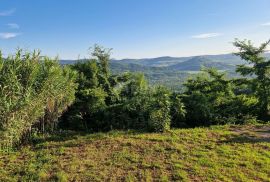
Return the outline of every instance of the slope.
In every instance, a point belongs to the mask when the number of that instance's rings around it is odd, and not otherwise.
[[[109,133],[85,134],[72,133],[68,132],[46,137],[36,138],[32,145],[25,146],[18,150],[10,153],[0,153],[0,181],[269,181],[270,177],[270,125],[262,125],[250,126],[223,126],[208,128],[182,129],[175,130],[165,133],[147,133],[125,132],[114,131]]]

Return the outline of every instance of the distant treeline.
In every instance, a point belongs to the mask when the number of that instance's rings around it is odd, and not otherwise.
[[[146,131],[160,132],[168,130],[172,127],[185,127],[206,126],[218,124],[241,124],[258,122],[266,122],[270,120],[270,61],[263,56],[269,41],[258,47],[253,46],[250,41],[235,40],[234,44],[239,50],[237,54],[248,64],[237,66],[236,72],[242,75],[242,78],[228,78],[224,72],[220,72],[213,68],[204,68],[202,72],[185,81],[183,92],[173,91],[163,86],[149,86],[142,73],[126,73],[112,74],[109,67],[110,50],[99,46],[95,46],[92,53],[92,59],[71,65],[61,66],[54,60],[41,56],[37,53],[23,53],[20,49],[15,56],[11,56],[5,59],[0,55],[0,135],[2,148],[23,142],[34,132],[42,133],[52,131],[58,128],[91,132],[102,131],[107,131],[115,129],[132,129]]]
[[[178,92],[183,89],[183,85],[187,78],[196,74],[201,70],[202,66],[207,67],[214,67],[220,71],[226,71],[228,76],[233,78],[242,76],[235,72],[236,65],[245,63],[240,57],[230,54],[226,54],[224,55],[201,56],[185,57],[163,57],[144,59],[127,59],[119,60],[111,59],[109,63],[111,74],[120,74],[126,72],[132,72],[139,73],[137,72],[143,73],[150,86],[158,85],[162,85],[168,88]],[[69,64],[74,64],[78,61],[74,60],[60,60],[60,64],[64,65]],[[80,62],[87,61],[87,59],[81,59]],[[270,56],[268,53],[264,56]]]

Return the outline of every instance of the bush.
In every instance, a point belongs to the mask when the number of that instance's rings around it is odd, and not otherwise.
[[[167,130],[170,129],[171,121],[170,108],[171,110],[171,98],[170,100],[171,93],[164,87],[158,87],[154,89],[153,94],[151,100],[150,114],[148,122],[149,127],[148,125],[150,131],[162,132]]]
[[[171,102],[172,100],[170,115],[171,113],[171,126],[174,127],[180,128],[187,127],[186,121],[186,117],[187,111],[186,113],[186,108],[181,98],[181,94],[178,94],[174,93],[171,98]]]
[[[3,147],[9,147],[19,142],[22,142],[21,139],[26,140],[34,125],[44,132],[47,129],[53,129],[58,118],[65,109],[72,103],[75,98],[75,91],[76,85],[74,81],[76,74],[75,72],[66,67],[62,68],[55,59],[53,60],[46,57],[41,57],[39,52],[27,53],[23,54],[20,49],[15,56],[10,56],[4,59],[0,53],[0,139],[1,137],[0,146]]]

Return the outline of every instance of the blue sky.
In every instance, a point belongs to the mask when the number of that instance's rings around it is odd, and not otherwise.
[[[165,56],[186,56],[208,54],[231,53],[234,49],[231,42],[236,38],[245,39],[250,39],[256,43],[263,42],[270,38],[270,0],[75,0],[0,0],[0,48],[6,55],[15,51],[18,47],[30,50],[37,49],[41,49],[43,54],[51,56],[58,56],[62,59],[73,59],[87,57],[88,48],[96,43],[109,48],[113,48],[113,58],[139,58]]]

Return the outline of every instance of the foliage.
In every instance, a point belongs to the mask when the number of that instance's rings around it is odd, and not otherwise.
[[[171,126],[174,127],[181,128],[186,126],[185,119],[187,114],[185,106],[181,98],[181,94],[175,93],[173,95],[172,93],[171,99],[172,103],[171,104],[171,110],[170,108],[171,114],[171,122],[172,120]]]
[[[236,70],[238,72],[244,76],[250,75],[255,77],[251,79],[252,86],[251,88],[254,94],[258,99],[258,105],[259,113],[258,113],[260,118],[266,120],[270,120],[270,59],[267,58],[263,55],[266,51],[266,49],[270,42],[270,40],[262,44],[258,47],[255,47],[251,42],[246,40],[242,41],[236,39],[234,43],[234,44],[239,50],[239,52],[235,54],[239,56],[249,64],[245,65],[239,65]]]
[[[20,138],[27,138],[27,134],[31,131],[31,126],[36,125],[42,132],[46,129],[53,129],[58,118],[61,114],[72,102],[75,98],[74,96],[76,84],[73,81],[76,75],[77,74],[66,67],[62,68],[57,62],[46,57],[41,57],[39,52],[28,53],[24,53],[19,49],[15,56],[10,56],[4,59],[0,53],[0,137],[1,139],[0,144],[2,148],[11,146],[21,141]]]
[[[113,129],[138,129],[152,131],[163,131],[170,128],[171,118],[170,114],[171,106],[171,92],[163,87],[159,87],[153,88],[148,86],[143,74],[137,73],[126,73],[115,75],[111,75],[109,71],[109,50],[96,45],[92,54],[93,58],[94,59],[86,60],[77,63],[71,67],[79,73],[77,81],[79,85],[76,95],[76,102],[70,107],[68,112],[62,117],[62,126],[66,128],[90,131],[107,131]]]
[[[90,61],[79,62],[71,66],[71,68],[79,73],[79,76],[76,81],[79,85],[76,93],[76,99],[74,103],[64,115],[62,118],[62,127],[69,127],[73,129],[86,130],[97,130],[101,127],[103,118],[99,114],[104,111],[111,102],[117,97],[111,87],[111,84],[109,78],[109,70],[107,69],[109,58],[108,56],[109,52],[95,45],[93,54],[94,58],[89,60]]]
[[[270,41],[263,44],[258,48],[253,46],[249,41],[242,41],[236,40],[234,45],[240,49],[238,55],[249,64],[237,66],[237,71],[244,77],[235,79],[228,78],[226,72],[219,71],[214,68],[204,68],[197,74],[190,77],[184,84],[184,90],[173,91],[160,85],[156,86],[149,85],[143,73],[125,73],[112,74],[109,69],[111,49],[107,49],[97,45],[93,47],[90,59],[80,61],[73,65],[62,67],[54,60],[40,56],[39,52],[23,54],[20,49],[15,56],[4,59],[0,53],[0,127],[1,145],[12,145],[28,139],[33,127],[40,132],[54,131],[58,123],[58,117],[61,117],[60,128],[90,132],[107,131],[117,129],[125,130],[132,129],[159,132],[167,131],[172,127],[182,127],[207,126],[215,124],[237,124],[254,123],[259,119],[265,121],[269,120],[270,84],[270,61],[262,55]],[[203,58],[194,58],[195,62],[205,62]]]
[[[257,49],[250,44],[248,46],[244,46],[245,42],[237,41],[239,42],[234,44],[238,47],[243,47],[238,55],[244,59],[257,59],[264,71],[258,71],[253,74],[264,73],[262,77],[254,78],[250,75],[245,78],[230,79],[225,72],[219,71],[214,68],[203,68],[201,72],[187,80],[184,85],[185,89],[178,92],[173,92],[160,86],[153,87],[148,85],[142,73],[125,73],[113,75],[109,72],[110,49],[103,48],[96,45],[92,54],[93,59],[75,64],[72,68],[81,74],[77,81],[79,88],[76,94],[77,98],[75,104],[70,108],[68,120],[65,116],[63,120],[72,129],[76,128],[91,131],[106,131],[114,129],[136,129],[152,131],[161,131],[168,130],[171,126],[176,127],[199,126],[208,126],[214,124],[242,124],[251,121],[256,121],[262,110],[267,100],[263,99],[268,93],[268,81],[269,77],[268,72],[268,64],[266,64],[263,57],[258,57],[266,47],[267,43]],[[250,67],[239,66],[238,71],[244,76],[252,72]],[[248,48],[252,51],[247,51],[250,57],[246,56],[243,50]],[[255,54],[252,58],[251,54]],[[261,78],[261,82],[257,80]],[[265,93],[261,93],[264,89]]]
[[[154,89],[152,97],[153,101],[152,99],[150,114],[149,119],[149,129],[153,131],[160,132],[162,132],[170,129],[171,121],[171,117],[170,113],[171,105],[170,95],[171,93],[166,88],[162,87],[158,87]]]
[[[234,124],[240,124],[245,122],[244,119],[246,115],[253,116],[255,115],[254,110],[255,106],[258,100],[252,96],[236,92],[235,90],[239,90],[237,85],[231,80],[226,77],[225,73],[219,72],[212,68],[210,69],[205,69],[203,74],[198,75],[197,78],[193,78],[188,80],[185,84],[187,89],[183,95],[183,99],[187,110],[187,114],[186,118],[189,125],[194,126],[204,125],[233,123]]]

